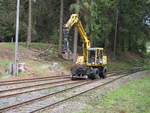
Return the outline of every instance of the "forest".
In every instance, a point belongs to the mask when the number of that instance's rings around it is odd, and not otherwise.
[[[28,21],[29,9],[32,10],[31,16],[32,14],[31,42],[37,42],[52,43],[58,45],[60,40],[59,38],[60,24],[64,24],[72,13],[79,12],[82,23],[89,38],[92,44],[92,46],[103,47],[108,50],[118,52],[124,52],[129,51],[142,54],[146,52],[146,44],[150,39],[150,28],[149,24],[150,12],[150,0],[21,0],[20,7],[20,25],[19,42],[25,42],[29,40],[27,40],[28,30]],[[0,0],[0,42],[6,42],[15,41],[16,13],[16,0]],[[63,17],[60,16],[60,13],[63,8]],[[63,18],[63,23],[60,23],[60,18]],[[71,43],[73,43],[73,38],[70,38]],[[72,29],[72,35],[74,29]],[[31,2],[33,4],[28,4]],[[77,45],[80,46],[80,44]]]

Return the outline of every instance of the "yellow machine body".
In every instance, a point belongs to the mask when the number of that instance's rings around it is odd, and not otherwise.
[[[76,26],[77,29],[79,33],[82,40],[82,48],[83,54],[82,56],[78,56],[76,60],[76,65],[79,65],[85,68],[83,68],[83,71],[86,67],[86,72],[78,73],[79,71],[80,69],[82,70],[81,68],[78,69],[76,69],[75,75],[77,72],[79,76],[80,75],[83,75],[87,73],[88,73],[88,69],[93,69],[95,73],[95,70],[99,70],[99,71],[103,70],[103,69],[107,63],[107,56],[104,56],[103,51],[104,51],[103,48],[97,48],[99,47],[91,48],[90,40],[89,42],[89,40],[79,18],[79,14],[72,14],[70,17],[70,18],[66,24],[64,26],[64,30],[65,32],[69,32],[72,27],[72,26]],[[66,52],[65,54],[67,54]]]

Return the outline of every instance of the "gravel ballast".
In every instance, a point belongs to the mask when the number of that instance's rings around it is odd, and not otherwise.
[[[107,94],[108,93],[113,91],[118,88],[119,88],[129,82],[134,80],[138,80],[144,77],[144,76],[148,76],[150,75],[150,71],[140,71],[142,72],[138,72],[122,78],[103,87],[98,88],[95,90],[93,90],[87,93],[82,95],[82,96],[77,97],[67,102],[60,104],[62,105],[57,105],[52,108],[50,108],[44,111],[41,112],[44,113],[73,113],[80,112],[82,108],[88,107],[88,103],[92,100],[97,98],[101,98]]]
[[[147,75],[150,75],[150,71],[141,71],[143,72],[138,72],[124,77],[113,82],[109,84],[90,91],[74,98],[63,103],[53,106],[42,111],[42,113],[70,113],[79,112],[84,108],[88,107],[89,102],[93,101],[94,99],[101,98],[110,92],[133,80],[137,80]],[[92,81],[92,83],[83,85],[77,87],[66,91],[59,94],[48,96],[48,97],[38,101],[38,100],[33,102],[10,110],[6,112],[9,113],[27,113],[38,109],[54,103],[72,96],[77,95],[82,92],[98,86],[108,82],[123,75],[124,74],[118,76],[114,76],[110,77],[96,81]],[[22,94],[15,97],[5,98],[1,98],[0,107],[1,108],[19,103],[32,99],[49,94],[55,92],[65,89],[66,89],[75,85],[71,84],[73,85],[68,85],[62,86],[55,88],[46,89],[46,90],[37,91],[30,93]]]

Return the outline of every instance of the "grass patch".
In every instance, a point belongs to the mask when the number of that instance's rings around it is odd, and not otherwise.
[[[30,46],[32,48],[40,49],[38,48],[43,49],[48,49],[46,48],[54,49],[58,48],[58,45],[46,43],[32,42]],[[19,44],[24,47],[26,47],[26,43],[20,42]]]
[[[107,68],[108,66],[109,71],[116,70],[126,70],[138,67],[143,67],[144,65],[144,64],[143,60],[132,60],[132,61],[128,59],[119,59],[116,61],[114,61],[108,62]]]
[[[11,43],[3,42],[4,43],[0,43],[0,47],[1,46],[5,48],[15,50],[15,43]]]
[[[27,66],[27,67],[31,67],[29,69],[33,71],[34,73],[44,76],[49,74],[49,72],[48,67],[52,64],[48,63],[42,63],[35,61],[29,60],[24,61],[26,62]],[[44,73],[43,74],[43,72],[44,72]]]
[[[0,74],[0,79],[3,78],[7,78],[12,76],[9,74],[3,74],[1,76]]]
[[[7,60],[3,61],[0,61],[0,66],[8,66],[10,63],[10,61],[5,61]]]
[[[30,44],[32,45],[29,47],[33,48],[36,48],[47,49],[49,46],[53,48],[58,48],[58,45],[46,43],[38,43],[34,42]],[[15,43],[13,42],[14,43],[6,42],[2,42],[1,44],[0,42],[0,46],[10,49],[15,49]],[[22,42],[19,42],[19,46],[21,46],[26,47],[26,43]]]
[[[62,66],[64,66],[67,70],[71,70],[72,65],[72,61],[63,61],[61,62]]]
[[[79,113],[150,113],[150,76],[146,76],[148,77],[145,77],[141,80],[133,81],[122,87],[110,93],[102,98],[99,98],[90,102],[88,106]]]
[[[145,56],[144,63],[144,68],[148,70],[150,69],[150,62],[149,57],[150,59],[150,54],[146,54]]]

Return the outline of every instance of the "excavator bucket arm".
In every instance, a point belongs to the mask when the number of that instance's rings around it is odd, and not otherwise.
[[[79,17],[78,19],[79,15],[77,14],[72,14],[70,17],[70,18],[66,24],[64,25],[63,30],[63,38],[64,36],[63,45],[63,49],[61,55],[62,58],[68,60],[72,60],[73,59],[73,55],[70,49],[69,44],[68,37],[69,39],[69,32],[73,25],[77,23],[79,21]]]

